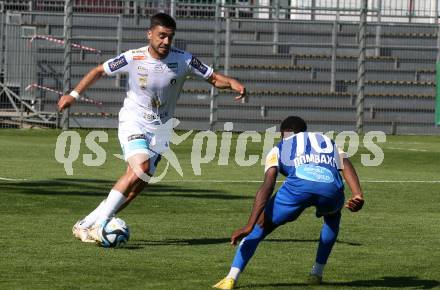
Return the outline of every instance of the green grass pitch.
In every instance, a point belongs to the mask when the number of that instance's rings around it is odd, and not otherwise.
[[[202,176],[194,176],[190,162],[192,138],[174,148],[184,172],[183,179],[171,168],[163,181],[148,188],[120,216],[130,225],[132,237],[125,249],[104,249],[94,245],[81,243],[72,237],[71,226],[96,206],[107,194],[113,183],[125,170],[125,163],[112,155],[120,152],[116,131],[108,130],[109,142],[100,144],[107,152],[106,162],[100,167],[86,167],[82,161],[82,153],[91,153],[83,143],[88,131],[80,131],[83,138],[81,155],[73,165],[74,176],[67,176],[62,165],[55,160],[54,154],[56,139],[60,131],[52,130],[0,130],[0,219],[1,223],[0,252],[0,289],[208,289],[227,273],[235,251],[228,243],[231,232],[246,223],[259,182],[263,175],[263,167],[259,164],[249,167],[240,167],[235,163],[233,149],[227,166],[218,166],[217,159],[201,166]],[[360,154],[368,152],[363,147],[352,159],[359,173],[366,198],[366,205],[361,213],[353,214],[344,209],[339,237],[325,272],[325,284],[315,288],[326,289],[427,289],[440,288],[440,230],[440,136],[388,136],[386,143],[379,144],[385,153],[384,163],[378,167],[365,167],[360,164]],[[314,260],[321,220],[315,218],[313,209],[309,209],[296,221],[278,229],[262,243],[239,281],[239,289],[308,289],[304,282]],[[262,143],[249,143],[247,154],[261,154]],[[12,181],[7,179],[27,179],[20,181]],[[158,171],[164,168],[164,161]]]

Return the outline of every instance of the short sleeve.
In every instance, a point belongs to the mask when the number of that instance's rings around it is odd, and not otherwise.
[[[277,147],[273,147],[275,148],[272,148],[266,157],[265,168],[265,173],[269,168],[274,167],[279,167],[279,148]]]
[[[337,147],[338,153],[341,159],[348,158],[348,154],[344,151],[343,150],[343,149],[338,146]]]
[[[343,151],[344,150],[335,144],[334,147],[334,157],[336,162],[336,166],[338,170],[342,170],[343,168],[343,160],[344,158],[348,158],[348,154],[347,153]]]
[[[105,73],[110,76],[121,73],[127,73],[129,70],[129,64],[133,59],[133,57],[131,51],[128,51],[121,54],[115,58],[107,60],[103,65]]]
[[[197,58],[195,56],[189,55],[187,62],[189,69],[190,73],[197,76],[202,78],[207,79],[211,76],[213,72],[213,68],[207,65],[202,62]]]

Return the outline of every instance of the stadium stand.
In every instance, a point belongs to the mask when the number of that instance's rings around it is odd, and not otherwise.
[[[336,61],[335,88],[331,90],[331,47],[321,45],[332,41],[333,21],[286,21],[279,24],[279,44],[274,55],[272,45],[262,45],[273,40],[273,27],[266,22],[240,22],[238,18],[231,23],[231,42],[228,74],[241,80],[247,85],[251,99],[248,103],[236,105],[228,92],[222,92],[218,98],[217,123],[214,129],[223,129],[223,122],[234,121],[234,130],[263,130],[276,124],[287,115],[298,114],[306,117],[313,128],[344,130],[354,130],[356,115],[356,106],[358,51],[357,44],[358,24],[352,22],[338,23],[338,44]],[[366,129],[382,130],[388,133],[439,133],[434,124],[435,90],[435,68],[437,32],[435,25],[417,25],[395,24],[382,27],[380,55],[376,56],[373,47],[367,50],[364,121]],[[14,14],[18,22],[5,25],[7,39],[3,50],[7,71],[5,83],[19,92],[24,98],[37,100],[42,111],[55,111],[58,95],[41,90],[25,91],[27,84],[36,83],[58,90],[62,90],[64,52],[62,46],[44,40],[35,40],[30,44],[30,36],[22,33],[27,26],[34,33],[62,39],[63,31],[63,14],[54,14],[21,12]],[[118,53],[118,15],[89,16],[82,13],[74,16],[73,42],[101,50],[100,54],[73,48],[72,84],[76,84],[85,73],[94,66]],[[117,127],[117,114],[124,97],[125,79],[108,78],[99,81],[86,93],[87,97],[105,104],[101,107],[80,101],[72,110],[72,127]],[[188,79],[176,110],[176,116],[181,122],[180,128],[193,129],[209,129],[210,85],[200,80]],[[214,21],[210,19],[188,17],[177,17],[178,29],[175,41],[177,47],[190,51],[208,64],[212,63],[214,47]],[[120,44],[121,51],[146,45],[145,29],[148,25],[148,17],[125,15],[122,19],[122,38]],[[218,68],[222,72],[225,64],[225,24],[223,20],[220,30],[220,54]],[[376,28],[372,25],[367,27],[367,43],[374,43]],[[26,72],[26,81],[18,84],[19,76]]]

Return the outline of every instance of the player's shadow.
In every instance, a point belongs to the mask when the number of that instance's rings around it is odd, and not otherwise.
[[[137,250],[142,249],[146,247],[163,246],[172,246],[176,245],[181,246],[197,246],[201,245],[224,244],[230,244],[230,238],[198,238],[194,239],[174,239],[152,240],[133,240],[122,249]],[[270,238],[265,240],[264,239],[264,243],[316,243],[320,240],[314,239],[278,239]],[[341,241],[336,241],[339,243],[346,244],[354,246],[360,246],[361,244],[357,243]]]
[[[71,179],[57,178],[59,179],[15,182],[0,183],[0,191],[21,194],[44,195],[61,195],[96,196],[103,196],[107,195],[114,182],[110,180],[96,179]]]
[[[200,238],[198,239],[174,239],[152,240],[134,240],[127,244],[123,249],[142,249],[146,247],[159,246],[175,246],[173,245],[182,246],[193,246],[202,245],[221,244],[229,242],[229,238]]]
[[[319,243],[319,240],[317,239],[272,239],[268,238],[270,239],[265,239],[264,242],[284,243],[305,243],[303,242],[310,243]],[[360,243],[337,240],[336,243],[341,244],[343,244],[351,246],[362,246],[362,244]]]
[[[91,179],[66,179],[62,178],[60,179],[44,180],[36,181],[10,182],[0,183],[0,192],[7,192],[21,194],[43,195],[90,196],[107,196],[109,191],[115,183],[115,180]],[[187,198],[210,199],[232,200],[239,199],[254,199],[251,196],[228,194],[225,191],[205,188],[201,189],[189,187],[173,186],[167,185],[156,184],[148,186],[140,195],[147,197],[166,197]]]
[[[166,186],[164,187],[158,187],[154,186],[148,193],[147,192],[148,196],[161,197],[191,198],[202,199],[209,199],[230,200],[234,200],[255,199],[251,196],[228,194],[220,194],[225,191],[218,190],[200,189],[191,189],[191,188],[183,190],[170,190],[170,188]]]
[[[323,286],[327,288],[331,288],[340,289],[344,287],[351,288],[360,288],[362,289],[375,287],[389,288],[393,289],[394,288],[403,289],[407,288],[416,289],[432,289],[438,287],[440,284],[440,282],[436,280],[420,279],[415,276],[406,276],[390,277],[386,276],[378,279],[364,280],[357,280],[345,282],[325,282],[321,284]],[[240,285],[235,289],[261,288],[288,287],[308,288],[306,283],[261,283],[259,284],[254,284]]]
[[[324,285],[334,286],[338,288],[342,286],[351,287],[367,288],[372,287],[397,288],[427,289],[432,289],[437,287],[440,285],[440,281],[435,280],[421,279],[415,276],[401,276],[393,277],[389,276],[385,276],[379,279],[367,280],[356,280],[348,282],[344,282],[324,283]]]

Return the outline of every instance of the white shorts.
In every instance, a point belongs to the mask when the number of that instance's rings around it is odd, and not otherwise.
[[[153,176],[156,170],[158,164],[161,158],[160,152],[157,152],[151,144],[154,134],[146,131],[142,132],[143,130],[138,126],[134,123],[129,122],[120,123],[118,130],[118,136],[122,149],[125,162],[129,160],[128,159],[136,154],[146,154],[150,162],[150,167],[148,175]]]
[[[124,159],[127,161],[131,157],[139,153],[147,154],[150,160],[150,168],[149,175],[153,176],[160,158],[161,154],[169,148],[169,142],[171,138],[172,128],[172,122],[166,122],[163,126],[161,121],[151,120],[145,117],[146,111],[138,106],[129,102],[129,99],[126,99],[119,113],[118,137],[123,151]]]

